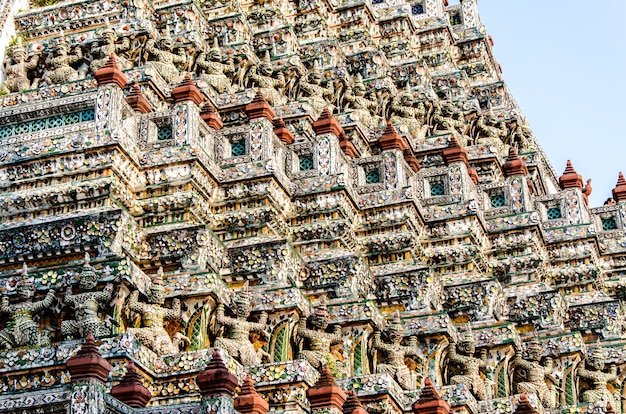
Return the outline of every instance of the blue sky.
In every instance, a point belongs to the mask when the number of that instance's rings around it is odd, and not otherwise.
[[[626,120],[626,105],[620,101],[626,97],[626,83],[623,79],[626,68],[626,0],[479,0],[478,5],[483,23],[494,40],[494,55],[503,68],[503,76],[558,175],[564,171],[567,159],[571,159],[574,167],[584,180],[592,179],[593,192],[590,198],[590,207],[602,205],[615,185],[619,171],[626,173],[626,132],[623,124]]]

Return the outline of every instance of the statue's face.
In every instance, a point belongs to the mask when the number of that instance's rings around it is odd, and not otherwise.
[[[24,286],[25,285],[20,285],[17,290],[18,297],[23,300],[28,300],[32,298],[34,294],[34,290],[30,285]]]
[[[173,46],[173,40],[169,38],[164,38],[160,41],[160,45],[162,49],[167,50],[171,50]]]
[[[309,76],[309,82],[316,85],[320,84],[322,79],[322,75],[319,73],[310,73]]]
[[[412,98],[410,95],[406,94],[403,94],[401,98],[401,104],[405,106],[410,106],[412,103]]]
[[[354,92],[356,96],[364,96],[365,94],[365,87],[362,85],[356,85],[354,88]]]
[[[600,371],[604,369],[605,365],[604,361],[602,359],[593,357],[588,360],[588,365],[592,368]]]
[[[64,45],[60,45],[62,46],[59,46],[58,51],[59,55],[63,56],[67,56],[68,51],[68,47]]]
[[[472,342],[466,341],[462,343],[461,342],[460,350],[467,355],[472,356],[475,352],[475,344]]]
[[[15,63],[22,63],[25,59],[25,54],[22,52],[18,52],[13,54],[13,59]]]
[[[210,60],[217,61],[221,61],[222,59],[221,53],[220,51],[216,49],[212,49],[211,51],[210,49],[208,56]]]
[[[529,359],[529,360],[534,361],[541,361],[542,351],[541,349],[531,349],[528,351]]]
[[[321,330],[325,330],[328,326],[330,321],[328,317],[329,316],[321,315],[313,315],[311,318],[311,324],[317,329]]]
[[[266,76],[270,76],[273,70],[272,65],[268,63],[264,62],[260,64],[259,69],[262,75]]]
[[[399,344],[402,340],[403,339],[403,335],[402,331],[394,330],[396,329],[391,329],[388,334],[390,339],[393,343]]]
[[[97,284],[97,280],[95,280],[92,278],[81,278],[79,284],[81,290],[90,290],[95,288]]]
[[[246,319],[250,316],[251,308],[250,303],[246,301],[247,302],[242,302],[236,303],[235,307],[236,313],[238,318],[242,318]]]
[[[115,42],[116,38],[117,37],[115,33],[107,31],[108,32],[103,33],[103,36],[102,36],[106,43],[111,44]]]
[[[150,296],[149,298],[151,302],[152,303],[160,305],[164,304],[165,300],[165,291],[161,288],[151,288],[150,291]]]

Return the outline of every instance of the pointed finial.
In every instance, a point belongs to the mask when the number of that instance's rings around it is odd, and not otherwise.
[[[625,201],[626,199],[626,180],[623,175],[622,172],[619,172],[618,179],[616,185],[612,191],[613,198],[616,202]]]

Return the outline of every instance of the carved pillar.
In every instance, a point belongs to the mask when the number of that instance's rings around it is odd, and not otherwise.
[[[403,137],[399,135],[389,120],[385,131],[377,143],[380,147],[383,160],[383,173],[385,189],[403,188],[406,184],[406,180],[404,164],[403,160],[407,162],[411,168],[415,171],[419,170],[419,164],[415,158],[410,148]]]
[[[212,354],[212,358],[205,371],[197,376],[196,381],[202,396],[202,413],[207,414],[232,414],[234,410],[234,403],[233,399],[234,391],[238,384],[237,378],[229,372],[222,358],[219,350],[215,349]]]
[[[106,140],[104,137],[108,135],[114,137],[118,135],[113,132],[122,127],[122,108],[124,97],[123,89],[126,85],[126,78],[117,65],[115,56],[111,55],[105,66],[98,70],[94,75],[98,83],[98,91],[96,99],[94,116],[96,132],[101,139]]]
[[[367,411],[363,407],[354,390],[350,389],[347,394],[347,399],[343,406],[343,414],[367,414]]]
[[[341,149],[339,145],[339,140],[341,136],[346,134],[337,121],[331,114],[327,107],[325,108],[319,118],[313,124],[313,128],[316,134],[317,170],[321,176],[327,176],[337,174],[339,171],[338,153]]]
[[[266,414],[269,408],[269,404],[258,394],[251,379],[250,374],[246,378],[239,394],[234,401],[234,407],[239,413],[246,414]]]
[[[175,113],[172,125],[172,129],[175,145],[181,146],[184,145],[193,145],[198,143],[200,112],[199,106],[204,100],[203,96],[193,83],[190,75],[187,74],[182,83],[172,90],[171,95],[174,101],[174,111]]]
[[[99,413],[105,414],[104,396],[106,393],[106,389],[105,385],[111,366],[101,355],[95,343],[94,336],[90,333],[78,353],[67,361],[66,366],[71,376],[71,385],[70,414]]]
[[[112,388],[110,394],[127,405],[134,408],[140,408],[145,407],[152,397],[152,393],[143,384],[133,362],[129,361],[127,365],[127,372],[119,384]]]
[[[307,390],[307,399],[309,400],[311,408],[311,414],[342,414],[344,403],[347,397],[343,390],[337,385],[327,365],[324,365],[319,379],[313,387]]]
[[[249,140],[251,161],[259,161],[274,158],[274,151],[272,141],[274,134],[274,127],[272,120],[276,117],[275,113],[269,104],[263,97],[258,90],[255,97],[244,109],[250,121],[249,123],[250,133]]]
[[[519,402],[513,414],[539,414],[538,410],[533,407],[530,403],[530,401],[526,395],[526,394],[522,393],[519,398]]]
[[[419,399],[413,404],[412,408],[414,414],[450,414],[451,409],[448,403],[441,398],[435,389],[429,377],[427,377],[424,382],[424,386],[421,392]]]

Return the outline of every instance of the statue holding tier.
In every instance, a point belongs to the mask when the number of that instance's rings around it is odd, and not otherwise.
[[[166,82],[170,84],[178,84],[182,79],[181,72],[176,65],[186,63],[187,59],[183,51],[178,54],[172,52],[174,45],[174,41],[168,36],[162,36],[156,41],[153,39],[147,40],[145,49],[148,53],[149,57],[147,61],[151,64]]]
[[[43,80],[47,85],[51,85],[74,81],[79,79],[79,72],[71,66],[82,60],[83,57],[81,49],[78,47],[74,49],[74,54],[70,53],[70,47],[63,35],[62,35],[56,48],[53,54],[47,58],[45,63],[48,68],[51,68],[43,75]]]
[[[487,353],[485,349],[481,350],[480,358],[475,358],[475,343],[473,335],[470,329],[468,329],[463,339],[457,343],[451,342],[448,347],[448,353],[449,363],[458,369],[459,374],[453,376],[450,380],[450,384],[462,384],[466,386],[478,401],[483,401],[487,399],[487,394],[485,384],[479,370],[487,368]]]
[[[201,53],[196,61],[197,66],[200,68],[200,77],[206,81],[218,94],[227,93],[233,93],[236,89],[233,85],[231,79],[228,75],[232,76],[236,70],[232,58],[228,58],[224,64],[221,50],[219,46],[217,36],[212,47],[208,52]]]
[[[257,87],[260,91],[262,95],[271,106],[286,104],[286,98],[280,91],[285,85],[284,75],[280,73],[274,77],[273,74],[273,67],[270,60],[270,56],[267,50],[265,56],[257,68],[255,65],[251,67],[248,73],[248,82],[251,87]]]
[[[417,338],[413,336],[410,337],[408,346],[402,345],[404,331],[398,311],[396,311],[393,322],[388,330],[388,336],[392,343],[385,343],[381,338],[381,331],[374,332],[373,339],[372,348],[380,352],[383,356],[384,362],[376,365],[376,373],[384,373],[394,378],[401,387],[406,390],[411,390],[416,388],[418,377],[418,373],[409,369],[405,363],[405,357],[418,356]]]
[[[9,298],[3,295],[0,309],[1,313],[10,314],[10,320],[5,328],[0,333],[0,348],[9,349],[32,346],[45,346],[50,344],[49,332],[40,332],[39,325],[33,320],[33,316],[47,308],[51,307],[55,300],[55,291],[50,289],[43,300],[33,302],[33,298],[36,288],[33,282],[28,275],[28,270],[25,263],[21,275],[17,285],[17,295],[21,302],[11,305],[9,303]]]
[[[592,388],[582,393],[582,400],[587,403],[598,402],[610,402],[613,408],[616,412],[621,413],[621,400],[618,396],[616,399],[608,388],[607,383],[617,381],[617,368],[615,365],[611,366],[608,373],[604,371],[605,366],[604,357],[601,348],[596,347],[593,352],[582,364],[582,368],[579,368],[577,373],[578,377],[588,381]]]
[[[103,290],[96,290],[96,288],[99,278],[94,269],[90,264],[90,258],[88,252],[85,255],[85,261],[80,277],[79,285],[81,292],[73,295],[71,286],[68,287],[65,297],[65,303],[75,311],[75,319],[63,321],[61,329],[64,339],[68,339],[85,338],[89,332],[95,337],[103,337],[111,334],[111,324],[101,320],[98,314],[101,306],[105,306],[111,299],[113,290],[113,284],[107,284]]]
[[[508,133],[506,126],[503,122],[498,122],[492,110],[491,110],[486,114],[479,116],[476,122],[476,143],[480,145],[495,145],[499,148],[503,147],[504,141]]]
[[[121,69],[127,69],[129,66],[129,62],[118,54],[130,49],[130,41],[128,37],[123,37],[121,43],[118,43],[118,36],[114,29],[108,25],[99,33],[99,38],[98,45],[92,48],[91,52],[94,58],[90,65],[90,70],[92,74],[104,66],[107,62],[111,54],[116,54],[116,62]]]
[[[323,75],[318,63],[316,61],[308,75],[306,80],[304,80],[304,73],[300,72],[299,74],[300,79],[298,84],[299,86],[299,100],[309,103],[314,110],[319,113],[326,107],[328,106],[332,109],[332,105],[328,102],[333,99],[334,92],[334,88],[321,86]]]
[[[393,124],[398,126],[398,129],[406,134],[406,136],[415,140],[424,139],[427,127],[423,124],[423,120],[426,115],[426,110],[423,105],[415,107],[413,96],[409,90],[407,90],[394,99],[390,105],[391,117],[390,119]]]
[[[30,80],[28,77],[28,71],[37,67],[39,56],[35,55],[31,57],[27,61],[27,50],[22,44],[20,36],[19,38],[18,36],[16,45],[10,48],[10,54],[5,61],[6,79],[0,86],[0,94],[5,93],[21,92],[30,88],[31,84]]]
[[[322,366],[327,365],[335,377],[340,377],[343,373],[343,369],[338,362],[331,349],[331,346],[342,343],[341,326],[335,326],[333,333],[328,333],[327,330],[330,320],[325,301],[323,299],[314,312],[307,318],[300,318],[296,332],[296,337],[302,339],[302,349],[298,354],[297,358],[306,360],[316,369],[321,372]]]
[[[447,133],[452,134],[460,145],[464,146],[467,145],[467,139],[464,134],[464,130],[466,124],[462,113],[455,110],[454,106],[450,103],[447,102],[440,106],[437,106],[434,112],[433,117],[432,135]]]
[[[378,104],[375,100],[371,100],[366,97],[366,88],[364,83],[360,74],[357,74],[353,86],[347,85],[343,98],[345,105],[345,111],[349,113],[350,118],[361,123],[361,124],[367,128],[373,127],[376,122],[376,118],[373,114],[376,112]]]
[[[540,362],[542,358],[543,349],[537,340],[533,340],[527,344],[528,359],[522,358],[521,353],[517,351],[513,364],[515,367],[519,367],[525,369],[527,374],[525,378],[527,381],[522,381],[517,384],[517,393],[535,394],[545,408],[551,409],[556,407],[555,389],[552,383],[553,362],[552,358],[547,357],[543,366]]]
[[[138,301],[139,292],[136,290],[131,293],[128,305],[129,309],[141,315],[141,328],[130,328],[126,331],[130,333],[147,347],[159,355],[180,353],[180,345],[188,345],[190,342],[188,338],[177,332],[172,339],[164,328],[164,320],[179,320],[182,316],[180,300],[174,298],[171,310],[162,306],[165,301],[165,290],[163,284],[163,271],[160,267],[157,273],[153,278],[148,298],[150,303],[143,303]]]
[[[251,311],[251,306],[249,298],[248,283],[246,282],[243,289],[235,297],[234,301],[236,313],[236,318],[226,317],[224,310],[224,304],[220,302],[217,306],[217,311],[216,319],[217,323],[225,327],[225,332],[223,336],[216,338],[215,342],[215,346],[223,349],[245,366],[251,366],[261,364],[263,359],[272,362],[269,354],[261,349],[256,350],[254,345],[250,340],[250,333],[255,332],[261,335],[269,336],[265,329],[268,316],[266,312],[262,313],[257,323],[248,321]]]

